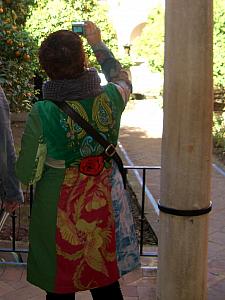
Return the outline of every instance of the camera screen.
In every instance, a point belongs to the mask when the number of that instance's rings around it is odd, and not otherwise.
[[[76,33],[81,35],[84,34],[84,26],[83,22],[74,22],[72,25],[72,31]]]
[[[75,26],[74,28],[74,32],[82,34],[83,32],[83,27],[81,26]]]

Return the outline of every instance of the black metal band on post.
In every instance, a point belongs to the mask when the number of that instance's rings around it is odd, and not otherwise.
[[[167,207],[160,204],[160,201],[158,201],[158,207],[160,211],[165,213],[174,215],[179,216],[186,216],[190,217],[194,216],[198,216],[209,213],[212,209],[212,203],[210,200],[210,205],[206,208],[199,209],[193,210],[181,210]]]

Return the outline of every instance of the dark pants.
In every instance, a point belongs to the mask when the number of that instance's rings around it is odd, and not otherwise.
[[[103,287],[92,289],[90,291],[92,295],[93,300],[123,300],[123,298],[118,280],[116,282],[110,285]],[[46,299],[47,300],[55,300],[59,299],[64,300],[75,300],[75,293],[67,294],[59,294],[51,293],[47,292]]]

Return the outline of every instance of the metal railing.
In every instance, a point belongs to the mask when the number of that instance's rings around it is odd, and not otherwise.
[[[143,256],[157,257],[158,256],[157,252],[144,252],[143,248],[144,246],[144,227],[145,213],[146,191],[146,171],[150,171],[161,170],[160,166],[125,166],[123,167],[128,170],[139,171],[143,170],[142,171],[141,194],[141,210],[140,223],[141,221],[140,230],[140,255]],[[28,253],[28,249],[24,249],[16,247],[16,220],[17,216],[16,213],[12,213],[14,214],[11,214],[12,224],[12,229],[11,246],[7,248],[1,248],[0,246],[0,264],[27,264],[23,262],[22,254],[27,253]],[[2,261],[1,258],[1,253],[11,253],[14,259],[14,261],[12,262]],[[30,186],[29,196],[30,208],[30,212],[32,208],[33,198],[33,186]]]

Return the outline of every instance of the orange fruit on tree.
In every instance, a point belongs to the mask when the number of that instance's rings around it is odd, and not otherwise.
[[[30,59],[30,55],[26,53],[25,53],[23,57],[25,61],[29,61]]]
[[[21,53],[20,52],[19,50],[15,52],[15,56],[18,57],[19,57]]]
[[[7,45],[11,45],[10,46],[13,44],[13,40],[9,39],[6,41]]]
[[[4,10],[1,6],[0,9],[0,13],[4,13]]]

